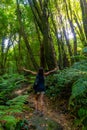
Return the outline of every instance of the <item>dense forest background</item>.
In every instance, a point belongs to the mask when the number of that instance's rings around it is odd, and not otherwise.
[[[1,125],[2,128],[3,120],[5,120],[4,125],[9,130],[10,126],[15,129],[17,121],[14,115],[10,115],[13,113],[22,111],[20,103],[22,106],[28,95],[24,95],[18,98],[19,97],[14,96],[12,92],[16,89],[21,88],[24,84],[24,83],[28,84],[32,82],[30,78],[32,76],[24,72],[23,72],[21,68],[24,67],[31,70],[37,71],[39,66],[43,66],[45,71],[51,70],[58,66],[59,70],[54,74],[53,74],[46,79],[46,83],[47,89],[46,93],[50,100],[54,101],[58,101],[58,97],[60,100],[61,98],[67,101],[67,110],[73,115],[74,119],[74,124],[76,128],[79,127],[79,129],[86,130],[87,128],[87,0],[5,0],[1,0],[0,3],[0,115],[2,119],[0,119]],[[20,100],[18,105],[17,103],[16,100]],[[15,103],[15,110],[13,109]],[[12,122],[14,126],[11,126]]]

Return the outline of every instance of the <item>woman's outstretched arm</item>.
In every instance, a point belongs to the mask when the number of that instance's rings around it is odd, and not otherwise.
[[[35,75],[38,73],[24,68],[23,69],[23,70],[32,74]]]
[[[55,68],[54,69],[44,73],[45,76],[47,76],[52,73],[58,70],[60,68],[57,67]]]

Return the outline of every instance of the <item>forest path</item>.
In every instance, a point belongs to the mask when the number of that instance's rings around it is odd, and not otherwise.
[[[69,112],[68,114],[65,110],[65,113],[62,109],[63,106],[59,107],[57,110],[53,109],[52,105],[53,105],[55,104],[51,104],[49,99],[45,96],[44,101],[45,99],[44,112],[45,112],[43,117],[38,116],[40,115],[36,115],[34,114],[35,108],[34,109],[35,100],[35,96],[31,91],[31,94],[30,92],[27,100],[24,106],[24,108],[25,108],[22,115],[23,120],[24,118],[30,121],[30,125],[31,124],[35,123],[33,122],[37,123],[33,125],[36,125],[41,126],[36,129],[34,128],[35,127],[31,125],[29,128],[29,130],[34,130],[34,129],[37,130],[77,130],[73,127],[72,126],[72,119],[69,114]],[[55,128],[51,129],[47,129],[47,127],[43,127],[49,124],[46,123],[48,119],[48,121],[51,120],[50,123],[51,121],[51,126],[52,128],[52,123],[56,125],[55,126],[57,125],[57,128],[53,129]],[[23,93],[26,93],[28,90],[28,88],[24,88],[24,89],[16,91],[17,94],[20,95]],[[58,102],[60,102],[59,100]]]
[[[58,123],[58,124],[62,127],[55,130],[74,130],[76,129],[72,128],[72,121],[70,115],[66,113],[63,113],[62,110],[58,109],[57,111],[52,108],[49,102],[49,100],[45,95],[45,101],[44,110],[45,114],[44,112],[44,116],[47,120],[49,118]],[[35,99],[34,94],[31,93],[29,97],[28,96],[28,101],[29,107],[33,108],[33,112],[32,110],[30,113],[25,112],[25,118],[28,118],[26,119],[30,118],[31,115],[31,117],[34,116],[34,119],[35,117],[37,121],[39,119],[36,118],[37,116],[35,116],[34,111],[36,109],[34,109]],[[49,129],[45,129],[43,130],[47,130]],[[40,119],[41,117],[38,116]]]

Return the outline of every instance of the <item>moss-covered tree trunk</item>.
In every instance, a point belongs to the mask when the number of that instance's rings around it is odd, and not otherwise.
[[[66,8],[66,12],[68,20],[72,34],[73,34],[73,45],[74,55],[77,55],[77,39],[75,30],[73,22],[73,17],[72,19],[73,12],[71,7],[71,3],[70,0],[68,2],[65,0],[64,0]],[[69,14],[70,11],[70,16]]]
[[[55,53],[53,42],[50,32],[50,29],[48,19],[49,18],[48,15],[48,2],[44,2],[43,11],[41,12],[43,12],[42,16],[42,20],[43,32],[43,40],[45,52],[45,56],[47,65],[49,69],[51,69],[57,66],[57,62],[56,58]]]
[[[28,38],[25,31],[22,20],[21,19],[21,12],[19,6],[18,0],[16,0],[17,4],[17,15],[19,23],[20,29],[20,31],[19,31],[21,34],[25,43],[27,49],[30,56],[31,61],[35,69],[38,70],[38,65],[35,59],[31,48],[29,43]]]
[[[43,37],[44,51],[45,58],[46,64],[49,69],[51,69],[57,66],[57,61],[56,59],[54,47],[52,39],[50,32],[49,25],[49,19],[48,21],[49,16],[48,13],[49,15],[48,8],[48,2],[50,2],[45,0],[43,1],[39,1],[31,0],[33,1],[29,0],[28,1],[31,7],[34,17],[41,32]]]

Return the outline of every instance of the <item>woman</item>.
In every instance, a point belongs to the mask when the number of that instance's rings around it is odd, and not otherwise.
[[[35,110],[36,108],[35,113],[39,114],[38,113],[42,116],[43,116],[44,112],[44,108],[43,110],[44,106],[44,100],[45,88],[44,81],[44,77],[47,76],[52,73],[56,71],[58,68],[56,68],[52,70],[45,73],[43,70],[43,67],[40,67],[38,71],[39,72],[34,72],[30,70],[26,70],[28,69],[23,68],[24,71],[29,72],[34,75],[36,75],[37,84],[37,88],[35,90]],[[39,111],[39,107],[38,104],[39,106],[39,102],[41,107],[40,109]]]

